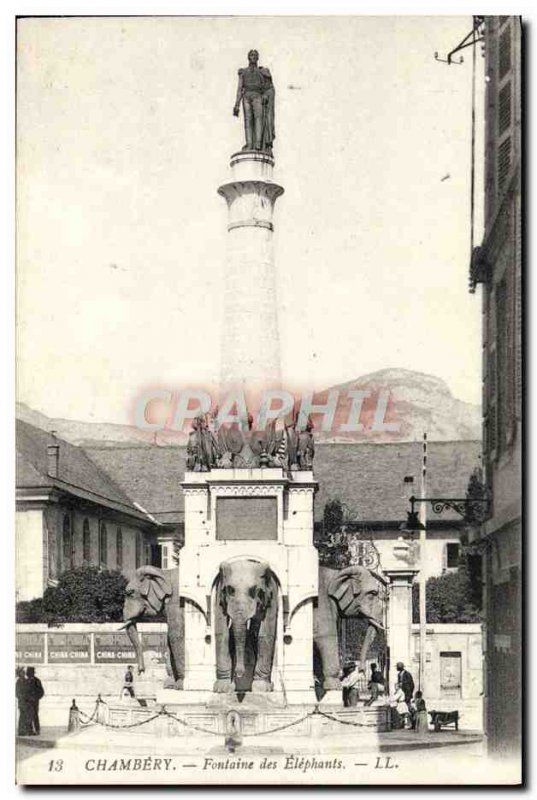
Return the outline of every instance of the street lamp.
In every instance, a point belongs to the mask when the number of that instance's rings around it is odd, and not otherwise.
[[[425,530],[425,526],[423,524],[419,519],[418,513],[412,509],[411,511],[407,512],[407,521],[400,524],[399,529],[402,533],[406,532],[412,533]],[[409,500],[416,500],[413,497]]]

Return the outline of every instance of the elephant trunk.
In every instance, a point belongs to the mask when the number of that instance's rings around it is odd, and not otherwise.
[[[143,652],[138,631],[137,629],[136,622],[128,621],[125,627],[126,632],[133,646],[137,659],[138,673],[140,674],[145,671]]]
[[[234,673],[236,678],[243,678],[245,671],[245,661],[246,639],[249,620],[238,618],[234,618],[232,624],[232,628],[234,637],[235,651],[235,666]]]

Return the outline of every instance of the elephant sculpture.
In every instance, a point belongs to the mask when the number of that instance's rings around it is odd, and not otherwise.
[[[322,674],[322,688],[326,691],[332,689],[340,689],[341,653],[338,637],[338,623],[341,618],[356,617],[366,621],[367,625],[360,652],[360,665],[365,669],[367,654],[378,631],[384,630],[384,583],[380,577],[365,567],[355,565],[340,570],[326,566],[319,566],[319,583],[317,607],[314,611],[314,653],[317,657],[317,664]]]
[[[137,622],[146,620],[164,611],[168,623],[167,640],[168,649],[167,656],[167,669],[170,679],[165,683],[166,688],[182,689],[184,678],[184,611],[181,607],[177,587],[177,570],[163,570],[147,565],[137,569],[134,576],[126,587],[123,611],[124,627],[136,653],[137,658],[138,672],[142,673],[145,669],[143,652],[137,628]]]
[[[278,604],[277,583],[274,575],[267,563],[245,558],[223,562],[220,567],[216,584],[215,621],[216,669],[215,693],[251,691],[255,693],[270,692],[273,688],[271,677],[276,639]]]

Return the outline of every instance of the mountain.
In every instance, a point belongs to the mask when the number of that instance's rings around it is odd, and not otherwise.
[[[157,432],[145,431],[133,426],[110,423],[95,423],[59,418],[51,418],[40,412],[32,409],[23,403],[16,403],[16,414],[17,418],[42,429],[49,431],[54,430],[59,436],[74,444],[81,445],[94,445],[98,442],[100,446],[124,446],[155,444],[184,444],[186,440],[185,434],[171,431]]]
[[[405,369],[388,368],[365,375],[357,379],[329,388],[338,390],[341,398],[352,390],[369,390],[370,398],[364,401],[360,419],[366,430],[361,434],[343,434],[335,431],[325,434],[321,431],[317,434],[320,441],[366,441],[370,442],[401,441],[414,441],[422,438],[424,431],[432,441],[480,440],[481,436],[481,406],[464,402],[455,398],[445,382],[438,377]],[[398,431],[376,431],[371,429],[373,420],[381,394],[387,394],[388,400],[384,421],[398,425]],[[336,416],[343,420],[348,418],[352,399],[348,399],[346,403],[339,402]]]
[[[481,436],[481,412],[479,406],[466,403],[455,398],[444,381],[434,376],[403,369],[384,369],[332,387],[315,396],[319,402],[330,390],[337,390],[340,394],[334,423],[329,432],[323,432],[316,423],[315,438],[319,443],[336,442],[391,442],[420,440],[425,431],[431,441],[479,440]],[[133,426],[105,423],[93,423],[57,418],[53,419],[21,403],[17,403],[17,417],[44,430],[55,430],[59,436],[75,444],[119,447],[124,446],[155,444],[162,446],[185,445],[186,434],[175,431],[148,432]],[[352,402],[347,393],[354,390],[368,390],[371,396],[364,401],[360,418],[365,430],[358,433],[346,433],[339,430],[340,426],[348,420]],[[397,431],[375,430],[374,418],[381,393],[388,393],[388,400],[384,421],[399,426]]]

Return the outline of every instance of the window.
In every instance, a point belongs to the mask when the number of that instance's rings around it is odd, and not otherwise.
[[[497,174],[498,192],[501,192],[505,184],[510,171],[511,161],[511,137],[507,136],[503,142],[499,145],[497,153]]]
[[[508,81],[499,93],[498,120],[498,133],[500,137],[511,125],[511,83]]]
[[[144,552],[144,564],[151,565],[155,565],[153,558],[152,546],[144,541],[143,554]]]
[[[106,567],[108,559],[107,558],[107,531],[105,523],[101,521],[99,531],[99,566]]]
[[[447,543],[446,548],[446,567],[449,569],[454,569],[459,567],[459,561],[460,547],[459,543]]]
[[[497,387],[497,446],[499,451],[503,451],[505,444],[505,439],[507,415],[507,397],[508,361],[507,346],[508,342],[507,327],[507,300],[506,283],[505,278],[495,287],[496,336],[496,365]]]
[[[171,543],[162,543],[160,547],[161,547],[161,568],[164,570],[172,568],[171,549]]]
[[[116,534],[116,565],[117,569],[121,571],[123,567],[123,540],[122,529],[118,526]]]
[[[141,534],[137,531],[135,542],[135,564],[136,568],[141,567],[142,553],[142,541]]]
[[[511,32],[510,27],[506,27],[499,38],[498,61],[499,76],[500,80],[507,74],[511,67]]]
[[[85,564],[89,564],[91,561],[91,546],[90,529],[89,522],[87,518],[85,518],[83,524],[83,538],[82,536],[83,562]]]
[[[71,518],[69,514],[65,514],[63,518],[62,541],[62,565],[64,570],[71,569],[73,565],[72,561],[73,551],[72,553],[73,548]]]

